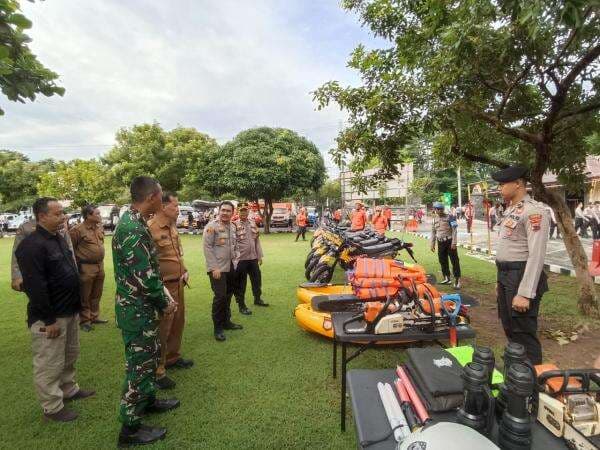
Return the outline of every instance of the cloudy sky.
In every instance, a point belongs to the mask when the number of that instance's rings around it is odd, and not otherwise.
[[[331,174],[337,173],[328,156],[344,114],[335,107],[317,112],[310,92],[328,80],[336,79],[345,84],[358,83],[357,75],[346,67],[347,56],[359,42],[371,47],[378,44],[359,23],[356,17],[341,9],[338,0],[131,0],[76,1],[72,0],[47,0],[43,2],[21,2],[24,12],[33,22],[31,47],[45,65],[60,74],[60,84],[67,89],[64,97],[40,98],[31,104],[3,103],[6,114],[0,121],[0,147],[21,151],[35,160],[50,157],[58,159],[88,158],[100,155],[111,147],[117,128],[155,120],[168,130],[178,125],[195,127],[223,143],[243,129],[260,125],[288,127],[311,139],[322,151]]]

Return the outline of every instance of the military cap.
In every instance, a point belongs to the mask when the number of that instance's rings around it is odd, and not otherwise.
[[[238,205],[238,210],[246,209],[247,210],[249,209],[249,205],[248,202],[240,202]]]
[[[439,202],[434,202],[433,204],[433,208],[436,209],[445,209],[445,207],[443,203]]]
[[[492,174],[492,178],[499,183],[505,183],[514,181],[520,179],[526,179],[528,174],[528,168],[521,166],[509,166],[509,167],[498,171]]]

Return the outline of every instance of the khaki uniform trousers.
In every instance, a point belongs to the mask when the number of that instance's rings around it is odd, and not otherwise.
[[[166,366],[175,363],[181,356],[181,347],[182,337],[185,321],[184,287],[183,282],[179,280],[167,281],[164,284],[177,304],[177,311],[167,315],[163,314],[160,318],[159,332],[160,346],[160,361],[156,373],[156,378],[163,378],[166,374]]]
[[[99,264],[80,264],[80,278],[82,305],[82,309],[80,313],[80,323],[92,322],[99,318],[99,306],[103,291],[105,275],[102,262]]]
[[[64,406],[63,400],[71,397],[79,391],[79,387],[75,381],[75,363],[79,354],[79,318],[76,314],[72,316],[57,318],[56,323],[60,328],[60,335],[55,338],[49,339],[44,331],[40,330],[46,327],[42,321],[35,321],[30,328],[32,339],[33,365],[33,379],[38,399],[45,413],[52,414],[61,410]]]

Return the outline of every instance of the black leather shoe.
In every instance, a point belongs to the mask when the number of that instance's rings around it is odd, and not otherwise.
[[[451,284],[452,282],[450,278],[449,277],[445,277],[439,284],[445,285],[447,284]]]
[[[93,329],[92,325],[89,323],[84,323],[80,325],[80,329],[85,332],[91,332]]]
[[[186,359],[180,358],[173,363],[169,365],[167,365],[167,368],[175,369],[178,368],[186,369],[190,368],[194,365],[194,361],[190,359]]]
[[[269,305],[269,304],[265,302],[261,299],[259,299],[254,301],[254,305],[264,307],[268,307]]]
[[[236,324],[232,322],[228,322],[230,323],[224,325],[223,328],[226,330],[239,330],[243,329],[243,326],[239,324]]]
[[[174,388],[176,386],[176,382],[167,376],[162,376],[164,377],[158,378],[156,379],[155,383],[159,390],[166,390]]]
[[[252,311],[250,310],[245,306],[239,308],[239,312],[244,315],[252,315]]]
[[[121,448],[133,446],[150,444],[165,438],[167,431],[165,428],[155,427],[143,425],[140,425],[135,431],[127,427],[123,427],[119,435],[118,442],[118,447]]]
[[[83,399],[94,396],[97,393],[93,390],[87,390],[79,389],[76,394],[68,398],[64,398],[64,401],[74,401]]]
[[[223,331],[216,331],[214,334],[215,340],[219,341],[221,342],[226,340],[226,337]]]
[[[169,411],[178,408],[180,405],[180,401],[176,399],[155,399],[153,403],[147,406],[144,413],[161,413]]]

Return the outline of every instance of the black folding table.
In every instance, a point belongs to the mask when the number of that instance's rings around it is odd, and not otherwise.
[[[389,334],[349,334],[344,331],[343,324],[356,313],[338,312],[332,314],[332,321],[334,334],[333,343],[333,377],[336,378],[337,374],[337,346],[340,342],[342,349],[341,367],[342,369],[340,414],[341,420],[341,430],[345,432],[346,398],[346,381],[347,364],[368,349],[376,346],[380,344],[400,346],[404,346],[420,342],[438,342],[448,339],[448,331],[428,332],[408,329],[401,333]],[[462,325],[457,327],[457,333],[458,339],[467,339],[475,337],[475,332],[469,325]],[[347,345],[352,344],[358,345],[358,349],[348,357],[347,354]]]
[[[392,383],[396,379],[395,369],[374,370],[354,369],[347,373],[348,390],[351,400],[359,449],[364,449],[363,442],[378,440],[390,433],[391,429],[381,401],[377,387],[377,382]],[[540,424],[536,422],[532,427],[532,450],[564,450],[568,449],[564,441],[556,437]],[[384,441],[368,446],[368,450],[395,450],[397,445],[393,434]],[[456,411],[437,414],[431,414],[432,423],[441,422],[456,422]],[[491,441],[497,442],[497,425],[490,436]]]

